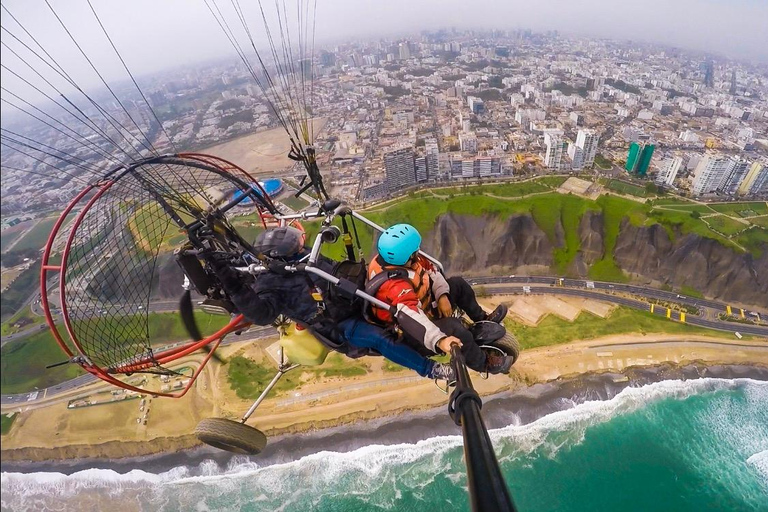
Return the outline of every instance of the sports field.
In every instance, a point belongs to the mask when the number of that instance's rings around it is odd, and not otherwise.
[[[200,149],[199,152],[210,154],[235,163],[248,172],[257,175],[269,175],[287,169],[295,163],[287,157],[290,146],[290,142],[284,128],[275,128],[240,137],[224,143],[209,147]],[[312,121],[315,135],[321,132],[326,122],[326,118],[317,118]]]

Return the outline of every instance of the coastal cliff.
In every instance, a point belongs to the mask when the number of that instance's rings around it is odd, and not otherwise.
[[[768,306],[768,251],[764,251],[761,257],[755,259],[750,253],[740,253],[712,239],[692,234],[670,236],[669,232],[658,224],[647,227],[634,227],[625,219],[621,224],[614,254],[615,261],[623,270],[676,287],[688,286],[714,298],[738,301],[743,303]]]
[[[578,247],[567,265],[565,274],[575,277],[590,277],[590,267],[603,259],[612,259],[623,272],[636,281],[655,281],[677,288],[685,286],[715,299],[731,300],[764,307],[768,306],[768,248],[758,257],[724,245],[717,240],[690,233],[684,234],[660,224],[636,227],[625,217],[620,223],[613,248],[609,250],[603,212],[587,211],[581,217],[578,227]],[[424,248],[445,263],[447,272],[475,274],[524,272],[563,274],[555,268],[555,252],[565,246],[561,221],[556,222],[553,237],[549,237],[530,214],[517,214],[510,216],[473,216],[448,213],[437,217],[433,231],[425,234]]]

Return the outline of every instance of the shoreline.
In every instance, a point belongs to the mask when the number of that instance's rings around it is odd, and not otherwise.
[[[486,402],[503,393],[524,393],[538,385],[547,385],[565,380],[589,381],[594,376],[636,372],[666,364],[678,368],[694,363],[702,373],[705,368],[718,366],[749,367],[758,372],[768,368],[768,345],[765,341],[745,342],[741,340],[704,336],[649,334],[615,335],[587,340],[527,349],[523,351],[510,376],[493,376],[486,380],[473,376],[474,387]],[[226,389],[215,391],[211,385],[222,368],[208,368],[208,377],[186,403],[174,401],[175,415],[164,415],[164,431],[146,439],[104,435],[106,431],[87,427],[94,434],[84,433],[73,436],[54,423],[47,426],[43,430],[19,431],[35,444],[21,445],[15,434],[4,436],[0,470],[9,464],[33,465],[48,461],[85,467],[98,461],[111,463],[117,460],[158,458],[196,450],[208,450],[214,455],[217,450],[203,446],[191,433],[201,417],[229,417],[235,420],[251,404],[250,400],[228,398]],[[407,372],[401,372],[399,376],[375,373],[340,388],[332,381],[304,393],[308,396],[333,392],[322,399],[312,399],[308,408],[304,401],[284,405],[294,400],[285,396],[268,398],[249,424],[260,429],[271,438],[267,450],[281,439],[289,438],[294,441],[336,429],[357,432],[360,424],[373,422],[398,423],[401,419],[445,408],[449,397],[437,390],[432,381],[422,380],[398,383]],[[20,429],[28,422],[46,421],[52,416],[43,409],[21,418]],[[345,388],[357,388],[365,382],[375,384],[363,391],[339,392]],[[57,421],[73,421],[67,413]],[[58,443],[49,441],[60,433],[62,437]],[[210,389],[208,397],[200,391]]]
[[[97,468],[123,473],[136,469],[157,474],[182,466],[189,468],[192,473],[199,471],[202,463],[212,461],[224,469],[236,461],[248,460],[261,466],[286,463],[320,451],[347,452],[372,444],[383,445],[417,442],[431,437],[460,435],[460,431],[447,415],[447,404],[439,407],[429,406],[366,419],[360,419],[328,427],[271,436],[266,449],[260,455],[252,457],[231,454],[200,444],[191,434],[151,441],[162,451],[147,454],[132,452],[126,445],[147,444],[136,442],[109,442],[123,457],[73,457],[53,459],[51,451],[62,450],[68,454],[92,450],[94,446],[69,446],[58,449],[30,448],[17,449],[39,456],[37,460],[9,460],[5,450],[0,468],[3,473],[57,472],[69,475],[84,470]],[[622,371],[595,371],[565,376],[483,396],[483,416],[489,430],[514,423],[527,424],[551,413],[591,400],[608,400],[627,387],[636,387],[667,380],[690,380],[702,378],[736,379],[740,377],[768,382],[768,365],[752,364],[712,364],[696,362],[677,365],[673,363],[626,368]]]

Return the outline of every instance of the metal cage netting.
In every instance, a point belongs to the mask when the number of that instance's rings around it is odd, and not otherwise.
[[[96,193],[83,199],[86,204],[78,215],[66,243],[61,275],[63,308],[70,335],[90,364],[100,367],[110,373],[120,373],[122,369],[144,365],[141,371],[171,373],[154,359],[157,351],[169,338],[150,322],[150,300],[160,269],[158,258],[186,241],[185,226],[226,204],[236,194],[253,194],[251,178],[245,172],[235,173],[209,162],[179,157],[159,157],[112,171],[96,189]]]

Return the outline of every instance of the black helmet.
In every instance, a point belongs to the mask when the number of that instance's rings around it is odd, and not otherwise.
[[[286,260],[291,258],[301,251],[304,245],[305,235],[302,231],[296,228],[288,226],[269,229],[259,235],[254,244],[254,248],[258,254],[262,254],[270,258],[273,258]]]

